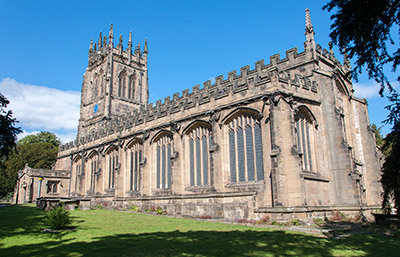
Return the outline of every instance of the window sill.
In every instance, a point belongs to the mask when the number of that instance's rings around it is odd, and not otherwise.
[[[184,189],[187,191],[189,191],[195,193],[200,193],[204,194],[205,193],[209,193],[216,192],[215,188],[213,186],[209,185],[201,185],[197,186],[190,186]]]
[[[244,189],[251,190],[259,189],[265,185],[265,182],[263,181],[245,181],[241,182],[233,182],[229,183],[224,187],[228,188],[242,190]]]
[[[302,172],[301,177],[307,180],[311,180],[323,182],[328,182],[331,180],[327,179],[329,178],[323,177],[319,174],[313,172],[307,171],[303,171],[303,174]]]
[[[128,191],[129,196],[133,196],[136,197],[140,196],[140,191],[138,190],[130,190],[132,191]]]
[[[154,190],[154,195],[157,196],[168,196],[173,194],[173,193],[171,189],[158,189]]]

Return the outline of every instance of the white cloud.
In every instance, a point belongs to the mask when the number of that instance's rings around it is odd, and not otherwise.
[[[24,135],[32,134],[38,131],[49,131],[55,133],[64,142],[75,139],[76,131],[78,124],[80,105],[80,92],[72,91],[66,91],[40,86],[31,85],[18,82],[10,78],[5,78],[0,81],[0,91],[10,102],[7,108],[13,111],[13,116],[20,122],[17,126],[21,126],[24,131]]]
[[[379,96],[380,85],[376,83],[370,84],[364,84],[354,83],[353,86],[355,96],[362,98],[372,98],[378,96]]]
[[[372,82],[368,83],[353,83],[353,87],[355,96],[362,98],[370,99],[371,98],[378,97],[379,95],[379,91],[381,87],[381,85],[376,83],[377,82]],[[390,82],[392,86],[396,91],[399,85],[398,82]],[[385,93],[388,93],[388,89],[386,87],[385,89]]]

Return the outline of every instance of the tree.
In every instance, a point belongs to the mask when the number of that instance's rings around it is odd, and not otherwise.
[[[15,123],[17,123],[16,119],[12,117],[12,111],[10,110],[6,111],[5,109],[10,102],[0,93],[0,160],[4,160],[12,149],[15,147],[16,135],[22,132],[21,128],[15,127]]]
[[[60,142],[56,140],[50,140],[53,142],[48,142],[48,139],[56,139],[55,135],[49,132],[42,132],[36,135],[30,135],[28,140],[21,139],[17,144],[17,146],[4,163],[4,169],[0,176],[0,196],[4,196],[8,193],[12,192],[16,183],[18,171],[24,168],[27,163],[29,167],[34,168],[51,169],[51,167],[56,160],[58,149],[58,147],[52,143]]]
[[[390,133],[385,137],[385,141],[383,145],[382,150],[386,157],[384,164],[383,164],[381,181],[383,189],[383,203],[382,205],[385,212],[388,213],[391,211],[391,200],[393,199],[396,209],[399,214],[400,208],[400,96],[396,91],[390,96],[388,98],[393,103],[386,107],[390,112],[387,120],[385,120],[385,123],[394,125],[393,126]]]
[[[330,36],[334,44],[338,45],[342,52],[350,58],[356,57],[355,61],[356,65],[353,70],[353,74],[356,79],[359,74],[365,66],[370,79],[373,79],[381,85],[380,95],[386,86],[391,93],[393,89],[385,73],[384,69],[388,64],[392,66],[392,70],[395,71],[400,63],[400,50],[391,36],[392,27],[396,25],[399,34],[400,18],[400,0],[331,0],[322,8],[331,11],[337,7],[337,12],[331,16],[332,23]],[[388,45],[392,45],[394,49],[388,49]],[[400,75],[397,79],[400,81]]]
[[[50,143],[56,147],[58,148],[61,143],[60,139],[56,137],[56,135],[50,132],[42,131],[40,133],[33,135],[29,135],[25,137],[18,141],[18,145],[32,144],[35,143],[46,142]]]
[[[388,119],[385,122],[392,125],[391,131],[385,139],[382,149],[386,157],[382,170],[382,174],[381,181],[383,189],[383,199],[382,206],[384,210],[390,211],[390,201],[393,199],[398,212],[400,212],[400,101],[399,95],[393,88],[385,72],[386,67],[391,66],[392,72],[396,72],[400,62],[400,52],[399,43],[392,38],[391,33],[395,31],[400,34],[400,0],[331,0],[322,8],[328,10],[329,12],[336,8],[337,12],[331,16],[332,23],[330,36],[333,42],[338,45],[342,52],[350,58],[355,58],[355,66],[351,72],[356,80],[365,67],[370,79],[374,79],[381,87],[379,92],[382,97],[385,88],[388,88],[390,94],[388,98],[391,104],[386,107],[389,111]],[[396,79],[400,82],[400,75]]]
[[[376,144],[378,147],[379,148],[381,149],[384,143],[384,139],[382,134],[381,133],[381,127],[377,127],[377,125],[373,123],[371,126],[373,131],[374,131]]]

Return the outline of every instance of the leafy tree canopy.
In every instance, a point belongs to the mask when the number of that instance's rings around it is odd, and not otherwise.
[[[382,147],[384,143],[384,139],[382,134],[381,133],[381,127],[377,127],[377,125],[376,124],[372,124],[371,126],[375,134],[375,138],[376,144],[379,148],[383,148]]]
[[[391,35],[391,31],[396,27],[398,33],[400,33],[400,0],[331,0],[322,8],[331,11],[337,7],[337,12],[330,17],[333,21],[330,35],[331,39],[350,58],[356,57],[356,66],[353,70],[353,74],[356,79],[359,72],[360,74],[364,66],[368,73],[370,79],[374,79],[381,84],[380,94],[382,94],[385,86],[389,88],[389,92],[393,89],[384,71],[384,67],[388,64],[392,66],[394,72],[400,63],[400,48]],[[388,49],[388,44],[393,46]],[[397,79],[400,81],[400,75]]]
[[[12,117],[12,110],[4,110],[10,102],[0,93],[0,159],[4,159],[15,146],[16,139],[16,135],[22,132],[20,128],[15,127],[15,123],[17,123],[16,119]]]
[[[29,135],[25,137],[18,141],[17,145],[23,145],[36,143],[45,142],[50,143],[56,147],[58,148],[61,143],[60,139],[54,134],[50,132],[42,131],[40,133],[32,135]]]
[[[56,160],[58,148],[55,144],[59,142],[55,135],[49,132],[41,132],[39,137],[38,135],[28,136],[30,140],[21,139],[12,153],[9,155],[7,160],[3,162],[3,166],[0,173],[0,197],[12,192],[16,183],[19,170],[23,169],[26,164],[32,168],[52,169],[50,168]]]

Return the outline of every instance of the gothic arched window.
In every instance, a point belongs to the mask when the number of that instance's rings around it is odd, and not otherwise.
[[[316,135],[316,127],[315,120],[313,116],[309,110],[305,107],[300,107],[295,115],[295,125],[296,141],[296,145],[302,157],[302,166],[303,170],[308,171],[316,171],[315,149]]]
[[[80,155],[79,155],[75,157],[73,161],[73,166],[72,170],[71,179],[73,182],[73,184],[71,183],[73,186],[73,193],[77,194],[79,189],[78,188],[78,180],[81,175],[82,171],[82,159]],[[75,175],[72,175],[73,174]]]
[[[252,115],[243,114],[238,116],[230,121],[228,125],[228,136],[231,182],[258,181],[264,180],[264,175],[263,162],[261,129],[259,121]]]
[[[116,173],[119,168],[118,148],[115,146],[111,146],[107,152],[107,160],[108,180],[108,187],[109,189],[113,189],[115,186],[115,179]]]
[[[128,99],[136,100],[135,99],[135,77],[136,76],[133,75],[129,76],[128,87]]]
[[[88,191],[92,193],[95,192],[96,187],[96,183],[98,164],[98,155],[97,151],[92,151],[88,156],[86,164],[86,168],[88,181],[89,182],[88,187]]]
[[[172,135],[165,133],[159,137],[154,141],[155,145],[155,149],[156,179],[156,187],[159,189],[170,189],[172,180],[172,162],[171,160],[173,147],[172,140]]]
[[[143,145],[138,142],[135,142],[129,146],[129,152],[128,150],[129,159],[128,157],[129,163],[129,185],[130,191],[138,191],[140,188],[141,170],[140,163],[142,160],[143,149]]]
[[[99,77],[96,73],[94,80],[93,93],[92,97],[93,95],[93,99],[92,99],[93,101],[97,100],[97,99],[99,92],[98,87],[99,87],[98,83],[99,85]]]
[[[210,179],[211,175],[210,170],[211,172],[210,148],[212,144],[212,134],[210,130],[210,125],[205,123],[205,126],[197,126],[193,128],[187,132],[187,136],[189,149],[189,170],[190,186],[206,186],[211,184]]]
[[[118,96],[123,97],[125,97],[126,86],[127,80],[127,76],[125,71],[122,71],[119,76],[119,83],[118,92]]]

